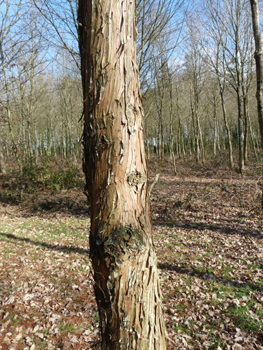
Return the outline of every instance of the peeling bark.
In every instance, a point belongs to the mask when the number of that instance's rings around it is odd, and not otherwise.
[[[136,57],[136,31],[133,1],[102,0],[81,0],[79,4],[79,40],[84,100],[84,131],[83,135],[84,153],[83,169],[85,173],[89,199],[91,206],[91,222],[90,243],[91,255],[94,271],[96,297],[99,310],[102,339],[102,349],[142,349],[165,350],[165,329],[162,311],[160,286],[150,224],[147,196],[147,179],[148,173],[144,145],[144,134],[142,120],[143,115]]]

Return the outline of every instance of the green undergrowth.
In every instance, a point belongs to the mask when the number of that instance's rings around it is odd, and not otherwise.
[[[49,189],[53,191],[58,192],[64,189],[69,189],[77,187],[84,189],[84,179],[82,170],[78,167],[70,163],[62,164],[48,158],[43,160],[41,164],[31,164],[30,162],[24,165],[22,175],[17,171],[8,172],[1,177],[2,189],[0,187],[0,200],[9,201],[17,201],[23,199],[23,194],[33,194],[40,190]]]
[[[54,190],[69,189],[75,187],[83,186],[84,182],[83,181],[82,171],[77,167],[73,165],[69,165],[66,167],[61,167],[58,165],[50,163],[42,163],[41,165],[31,166],[25,166],[23,170],[23,175],[27,178],[33,182],[33,185],[43,187],[48,187]],[[32,191],[34,187],[32,189],[28,187]]]

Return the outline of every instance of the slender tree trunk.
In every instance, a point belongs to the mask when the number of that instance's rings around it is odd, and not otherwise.
[[[33,153],[32,136],[31,119],[29,115],[29,120],[27,122],[27,155],[30,162],[32,166],[33,157]]]
[[[238,136],[239,158],[239,172],[243,174],[244,168],[244,123],[243,116],[244,118],[244,113],[242,113],[242,88],[241,84],[242,80],[241,77],[241,73],[240,48],[240,29],[239,25],[240,21],[240,14],[238,11],[237,16],[237,21],[235,31],[235,52],[236,84],[236,88],[235,88],[237,96],[238,118]]]
[[[164,159],[164,132],[163,121],[161,118],[161,127],[160,132],[161,130],[161,136],[160,134],[161,138],[161,161],[165,160]]]
[[[147,138],[147,156],[149,160],[151,155],[150,152],[150,142],[148,136]]]
[[[217,131],[215,121],[214,123],[214,132],[213,147],[213,155],[216,156],[216,148],[217,150],[216,146],[217,144],[216,139]],[[215,120],[215,115],[214,118]]]
[[[170,143],[169,147],[170,151],[170,160],[173,161],[174,161],[174,143],[173,126],[173,91],[172,78],[170,73],[169,76],[169,80],[170,104],[170,139]],[[180,153],[179,147],[178,150]]]
[[[144,125],[145,126],[146,142],[147,158],[150,159],[150,141],[148,133],[148,129],[147,124],[146,122]]]
[[[4,63],[4,55],[2,49],[1,42],[0,44],[0,57],[4,79],[6,98],[6,105],[5,105],[7,121],[12,144],[13,151],[17,162],[19,167],[20,174],[22,175],[23,170],[23,166],[20,157],[19,152],[15,138],[11,118],[10,96],[9,84],[7,74]]]
[[[6,172],[6,165],[4,160],[4,156],[2,151],[2,147],[0,144],[0,173],[1,173],[5,174]]]
[[[256,63],[257,83],[257,94],[256,92],[257,99],[258,115],[259,125],[261,137],[261,146],[263,149],[263,41],[261,32],[260,28],[259,15],[259,7],[258,0],[250,0],[252,15],[253,28],[255,44],[255,53],[254,55]]]
[[[198,132],[199,147],[202,157],[202,161],[203,165],[205,161],[205,157],[204,146],[202,132],[201,128],[200,121],[198,114],[196,112],[196,117]]]
[[[185,159],[185,155],[184,138],[184,132],[182,129],[180,114],[179,96],[178,91],[178,87],[176,84],[176,90],[175,88],[176,94],[176,114],[177,112],[179,126],[178,131],[178,137],[179,147],[178,145],[179,151],[179,157],[181,152],[182,152],[183,156],[184,160]]]
[[[228,145],[229,159],[229,164],[230,168],[233,168],[233,156],[232,145],[231,134],[230,130],[227,116],[226,112],[224,96],[224,92],[221,86],[220,87],[220,92],[221,102],[223,114],[224,122],[227,134]]]
[[[181,120],[179,116],[179,130],[181,142],[181,147],[184,160],[186,156],[185,152],[185,148],[184,139],[185,141],[184,135],[184,131],[182,129]]]
[[[39,133],[39,154],[42,158],[43,156],[43,140],[42,142],[43,138],[43,133]]]
[[[218,104],[217,99],[215,94],[213,97],[213,103],[214,121],[214,133],[213,148],[213,152],[214,156],[216,156],[217,150],[217,145],[218,147],[219,153],[220,151],[219,134],[218,122],[217,109]]]
[[[161,144],[160,129],[160,122],[158,123],[157,136],[157,155],[160,160],[161,157],[161,149],[160,144]]]
[[[195,149],[196,153],[196,162],[199,163],[200,157],[199,137],[198,127],[197,122],[195,115],[195,112],[193,107],[191,103],[191,111],[193,124],[194,132]]]
[[[177,139],[176,137],[178,146],[177,149],[178,147],[178,153],[177,153],[180,160],[182,156],[181,141],[181,136],[180,129],[178,130]],[[174,150],[174,145],[173,148]]]
[[[143,114],[139,87],[138,68],[136,61],[136,34],[134,10],[134,2],[125,0],[121,2],[114,0],[79,0],[79,40],[84,100],[84,130],[83,134],[84,150],[84,169],[91,208],[90,252],[94,271],[96,299],[99,311],[103,350],[147,350],[165,350],[165,330],[161,300],[161,294],[148,210],[147,183],[148,174],[144,146],[144,136],[142,120]]]
[[[172,125],[170,128],[170,141],[169,143],[170,157],[171,162],[173,159],[172,153],[174,153],[174,139]]]
[[[238,112],[238,138],[239,156],[239,169],[240,173],[243,173],[244,169],[244,144],[243,140],[244,132],[244,128],[242,114],[241,94],[239,86],[237,88],[237,94]]]
[[[36,128],[35,129],[35,139],[34,137],[35,143],[35,164],[38,164],[39,156],[39,149],[38,147],[39,143],[38,134]]]
[[[254,139],[252,128],[251,123],[250,117],[248,112],[247,118],[248,116],[248,122],[250,133],[251,140],[254,153],[256,160],[257,162],[258,160],[258,158],[256,149]]]
[[[247,99],[246,95],[243,99],[244,117],[244,162],[246,163],[248,156],[248,122],[247,118],[248,112]]]
[[[219,125],[218,114],[216,114],[216,118],[217,132],[217,147],[220,154],[221,156],[221,152],[220,137],[220,129]]]

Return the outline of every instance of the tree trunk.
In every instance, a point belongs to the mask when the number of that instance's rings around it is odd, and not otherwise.
[[[36,166],[38,164],[39,156],[39,147],[38,149],[39,143],[38,134],[36,128],[35,129],[35,139],[34,137],[35,143],[35,162]]]
[[[22,176],[23,168],[18,147],[17,148],[17,143],[15,139],[13,128],[13,125],[11,120],[11,116],[10,95],[10,85],[8,79],[8,77],[4,63],[5,62],[4,58],[4,54],[2,50],[2,46],[0,42],[0,57],[3,75],[4,75],[4,80],[5,88],[4,86],[6,97],[6,104],[3,106],[5,107],[8,126],[9,132],[11,139],[14,155],[19,167],[19,171]]]
[[[2,151],[2,147],[0,144],[0,173],[5,174],[6,172],[6,165],[4,160],[4,156]]]
[[[244,128],[242,114],[241,98],[240,94],[241,96],[239,85],[237,88],[237,95],[238,113],[238,138],[239,156],[239,172],[242,174],[244,170],[244,143],[243,139],[244,133]]]
[[[169,144],[170,156],[170,160],[173,161],[174,159],[174,143],[173,126],[173,91],[172,78],[170,73],[169,76],[169,83],[170,101],[170,109],[169,113],[170,117],[170,140]],[[178,146],[178,154],[180,154],[180,150]]]
[[[160,143],[161,149],[161,161],[164,161],[164,130],[163,123],[163,119],[161,119],[160,122],[160,126],[161,126],[160,130],[161,134],[160,136],[161,140],[161,145]]]
[[[238,137],[239,159],[239,172],[242,174],[244,170],[244,123],[242,111],[241,81],[242,81],[241,76],[240,58],[239,45],[240,41],[239,26],[240,18],[238,15],[235,33],[235,55],[236,81],[236,88],[235,88],[237,96],[238,118]]]
[[[246,164],[248,156],[248,123],[247,119],[248,111],[247,100],[247,96],[243,97],[243,101],[244,117],[244,152],[243,157],[244,155],[244,160],[245,164]]]
[[[248,122],[250,133],[251,140],[254,154],[255,156],[256,161],[258,162],[258,158],[257,153],[255,146],[254,138],[252,128],[250,118],[248,113],[247,118],[248,116]]]
[[[196,162],[199,163],[200,157],[199,139],[198,125],[196,125],[197,120],[195,116],[195,112],[191,102],[191,112],[193,124],[194,132],[195,149],[196,153]]]
[[[223,113],[223,117],[226,130],[227,134],[228,147],[229,157],[229,167],[232,168],[233,168],[233,154],[232,147],[231,134],[227,117],[225,105],[224,92],[222,87],[220,84],[220,93],[222,109]]]
[[[250,0],[252,15],[253,28],[255,44],[255,53],[254,55],[256,63],[257,83],[257,91],[256,98],[257,96],[258,115],[259,125],[261,137],[261,146],[263,149],[263,41],[260,29],[259,16],[259,9],[258,0]]]
[[[143,114],[139,87],[138,68],[136,61],[136,34],[134,10],[134,2],[125,0],[121,2],[114,0],[80,0],[79,5],[79,40],[84,103],[84,130],[83,134],[84,152],[84,168],[91,209],[90,253],[94,270],[95,292],[99,311],[103,350],[131,349],[136,350],[165,350],[165,330],[161,300],[161,293],[149,217],[147,191],[147,178],[148,174],[144,146],[144,135],[142,121]]]
[[[185,160],[186,155],[185,152],[184,137],[184,131],[182,129],[180,118],[179,119],[179,130],[181,142],[181,145],[183,157]]]

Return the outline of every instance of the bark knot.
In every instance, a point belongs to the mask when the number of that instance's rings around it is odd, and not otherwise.
[[[121,263],[124,254],[129,254],[143,250],[146,244],[144,237],[143,230],[131,227],[115,227],[111,232],[103,237],[97,236],[94,241],[93,245],[96,251],[101,251],[107,258],[109,265],[115,266],[117,261]]]
[[[130,173],[127,178],[127,180],[130,186],[136,186],[140,184],[145,183],[147,180],[147,176],[140,172],[136,171],[131,173]]]

